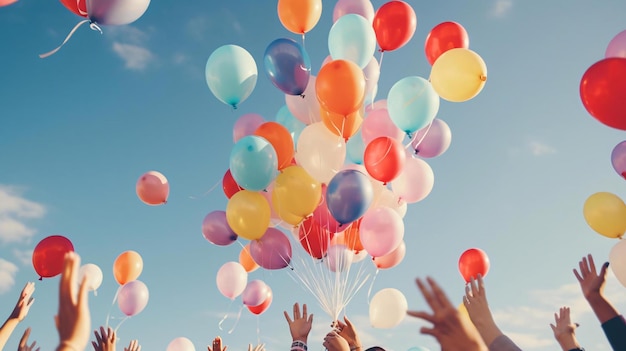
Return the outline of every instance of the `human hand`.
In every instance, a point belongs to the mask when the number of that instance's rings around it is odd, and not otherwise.
[[[248,351],[265,351],[265,345],[263,344],[259,344],[253,347],[253,345],[251,344],[249,344],[248,349]]]
[[[34,342],[29,346],[28,343],[28,339],[31,331],[30,327],[25,330],[25,331],[18,345],[18,351],[33,351],[36,345],[36,341],[32,341]],[[37,347],[34,351],[39,351],[41,347]]]
[[[332,331],[326,335],[324,339],[323,344],[327,351],[350,351],[350,347],[347,341],[342,337],[335,331]]]
[[[337,329],[339,335],[347,341],[350,348],[350,350],[355,350],[361,347],[361,343],[358,334],[356,330],[348,318],[344,315],[344,322],[338,320],[334,323],[333,327]]]
[[[463,298],[464,305],[473,324],[478,327],[487,323],[493,323],[493,317],[489,308],[486,293],[484,282],[481,275],[479,273],[476,280],[472,277],[465,288],[465,295]]]
[[[290,332],[292,336],[292,340],[294,341],[298,340],[307,343],[308,336],[312,328],[313,314],[309,315],[307,313],[307,305],[303,303],[302,314],[300,311],[299,304],[295,303],[293,307],[293,321],[290,317],[286,310],[284,314],[289,326]]]
[[[577,279],[581,287],[583,294],[587,300],[595,298],[602,297],[603,290],[606,280],[606,275],[609,264],[608,262],[604,263],[599,274],[597,273],[594,261],[592,255],[589,253],[587,257],[583,257],[579,264],[580,273],[575,269],[572,270]]]
[[[78,286],[77,279],[80,263],[80,257],[74,252],[68,252],[64,258],[64,267],[60,281],[59,298],[59,306],[58,313],[55,317],[56,326],[60,337],[60,343],[57,350],[84,350],[89,340],[90,328],[90,313],[88,305],[87,286],[85,277]]]
[[[15,319],[18,321],[22,321],[27,315],[31,306],[34,301],[32,295],[35,291],[35,287],[33,282],[28,282],[24,287],[21,292],[17,302],[9,318],[11,319]]]
[[[222,340],[218,335],[213,341],[213,348],[210,347],[212,346],[208,346],[208,351],[226,351],[227,347],[228,346],[222,346]]]
[[[97,329],[93,332],[97,341],[91,341],[95,351],[115,351],[116,341],[116,333],[110,327],[106,330],[101,325],[99,334]]]
[[[141,351],[141,345],[139,345],[138,340],[131,340],[129,344],[129,346],[124,348],[124,351]]]
[[[420,328],[420,332],[435,337],[443,350],[485,351],[487,348],[474,326],[464,321],[457,308],[454,307],[444,292],[432,278],[427,278],[428,287],[420,278],[415,280],[421,292],[433,312],[432,314],[424,311],[408,311],[407,314],[411,316],[423,319],[433,324],[432,328],[424,327]]]
[[[568,350],[575,349],[579,347],[578,343],[575,337],[575,330],[578,325],[571,323],[570,314],[570,309],[567,307],[560,307],[559,314],[555,313],[554,315],[555,319],[555,324],[550,324],[552,330],[554,334],[555,339],[559,342],[563,350]]]

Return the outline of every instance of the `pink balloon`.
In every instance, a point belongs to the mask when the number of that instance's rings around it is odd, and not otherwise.
[[[361,127],[361,133],[365,145],[367,145],[373,140],[379,137],[385,136],[395,140],[402,141],[405,135],[405,133],[395,125],[389,116],[387,109],[375,109],[370,112],[364,120]]]
[[[359,228],[360,234],[360,239],[364,249],[374,258],[386,255],[398,247],[402,241],[404,234],[404,224],[400,215],[392,209],[385,207],[380,207],[368,211],[363,217]]]
[[[165,176],[159,172],[155,171],[149,171],[141,176],[136,183],[136,192],[141,201],[149,205],[158,205],[165,204],[169,195],[169,183]]]
[[[250,253],[254,261],[262,267],[271,270],[284,268],[288,266],[291,260],[292,252],[290,241],[283,232],[275,228],[268,228],[264,235],[260,239],[251,241],[250,246]]]
[[[615,57],[619,57],[626,58],[626,29],[616,35],[609,43],[606,50],[605,54],[605,58]]]
[[[406,160],[403,170],[399,176],[391,182],[393,191],[400,199],[408,203],[415,203],[420,201],[427,197],[433,189],[434,183],[434,174],[431,168],[427,162],[421,159],[409,156]]]
[[[293,95],[285,95],[286,104],[290,112],[299,120],[307,125],[321,121],[321,116],[319,103],[317,99],[315,88],[316,76],[311,75],[307,86],[303,94],[304,97]]]
[[[216,285],[221,294],[230,299],[233,300],[243,292],[246,287],[248,276],[248,274],[243,266],[238,262],[227,262],[221,266],[216,275]]]
[[[245,114],[238,118],[234,125],[233,130],[233,140],[235,143],[242,138],[246,136],[252,135],[260,125],[266,122],[264,118],[260,114],[250,113],[249,114]]]
[[[229,226],[226,217],[226,211],[216,210],[206,215],[202,224],[202,232],[205,239],[215,245],[222,246],[228,246],[237,240],[238,236]]]
[[[349,14],[357,14],[367,19],[372,24],[375,13],[373,5],[370,0],[339,0],[335,5],[333,13],[333,22],[335,22],[344,15]]]
[[[336,220],[332,215],[329,210],[327,205],[326,198],[326,194],[327,188],[326,184],[322,184],[322,195],[320,203],[313,213],[313,217],[320,226],[325,229],[332,233],[337,233],[341,225]]]
[[[611,156],[611,161],[614,168],[618,175],[619,175],[626,180],[626,140],[616,145],[613,150]]]
[[[245,289],[242,294],[243,304],[247,306],[257,306],[261,304],[267,297],[270,290],[266,283],[261,280],[253,280],[248,283]]]
[[[373,111],[373,110],[382,109],[387,109],[387,100],[385,99],[381,99],[383,100],[378,100],[376,101],[372,104],[367,104],[365,107],[365,111],[366,115]]]
[[[147,286],[142,282],[138,280],[134,280],[126,283],[120,289],[118,296],[118,306],[123,313],[128,316],[134,316],[141,312],[147,305],[149,298],[149,292]]]
[[[403,240],[398,247],[391,252],[383,256],[374,258],[373,261],[375,265],[378,269],[389,269],[394,267],[398,265],[404,258],[406,254],[406,246]]]
[[[451,141],[451,132],[447,123],[440,119],[435,118],[430,125],[418,131],[412,140],[411,145],[417,156],[424,158],[431,158],[439,156],[445,152],[449,148]]]

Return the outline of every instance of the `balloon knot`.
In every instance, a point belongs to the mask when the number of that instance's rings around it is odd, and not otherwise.
[[[303,99],[307,96],[305,94],[300,94],[301,98]]]
[[[480,80],[484,82],[487,80],[487,76],[485,75],[480,75]]]
[[[407,131],[406,134],[409,139],[412,139],[413,138],[413,134],[411,132]]]
[[[622,176],[625,180],[626,178],[626,171],[625,171],[621,173]]]
[[[41,281],[43,280],[43,277],[40,276],[38,280]]]
[[[98,26],[96,22],[90,21],[89,22],[89,26],[91,30],[97,31],[101,34],[103,34],[103,33],[102,29]]]

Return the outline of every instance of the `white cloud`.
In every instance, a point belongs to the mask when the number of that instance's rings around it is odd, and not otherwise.
[[[556,149],[549,145],[539,141],[533,140],[529,142],[527,146],[532,154],[536,156],[542,156],[556,153]]]
[[[192,18],[186,23],[185,28],[187,35],[193,39],[198,41],[202,41],[209,32],[210,27],[211,23],[208,17],[200,15]]]
[[[117,41],[113,43],[113,50],[121,59],[125,61],[125,66],[127,69],[141,71],[147,68],[149,64],[153,62],[155,57],[151,51],[144,47],[136,45],[130,44],[121,43]]]
[[[0,241],[5,243],[26,241],[34,235],[35,230],[27,225],[26,220],[42,218],[46,212],[44,206],[40,204],[24,198],[20,189],[8,186],[0,185]]]
[[[13,252],[14,256],[24,265],[28,265],[32,262],[32,258],[33,250],[24,250],[14,249]]]
[[[14,264],[1,258],[0,259],[0,294],[6,293],[8,291],[14,286],[15,282],[15,276],[19,268]]]
[[[116,41],[122,41],[127,43],[134,44],[140,46],[144,46],[150,38],[149,34],[141,30],[136,27],[130,26],[112,26],[107,29],[107,34]]]
[[[511,11],[513,4],[512,0],[495,0],[495,1],[491,10],[491,15],[494,17],[498,18],[502,18],[506,16]]]

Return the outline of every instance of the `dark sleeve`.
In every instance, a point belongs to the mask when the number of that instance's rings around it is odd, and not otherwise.
[[[521,351],[521,349],[509,338],[505,335],[502,335],[498,337],[488,346],[489,351]]]
[[[602,324],[603,330],[613,350],[618,351],[626,350],[626,322],[623,316],[619,315],[609,320]]]

